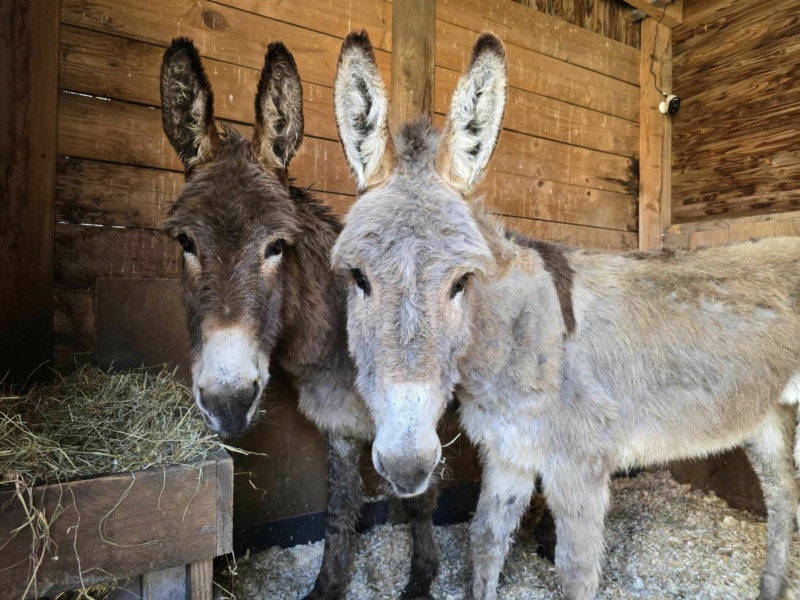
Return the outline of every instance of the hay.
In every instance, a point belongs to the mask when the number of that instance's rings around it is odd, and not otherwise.
[[[27,395],[0,395],[0,484],[23,480],[26,484],[51,483],[106,473],[124,472],[170,464],[182,464],[198,460],[222,448],[231,450],[206,428],[188,390],[166,370],[156,373],[140,370],[110,373],[93,366],[84,366],[72,374],[47,385],[35,386]]]
[[[27,517],[25,523],[12,533],[12,537],[26,530],[31,536],[30,573],[29,589],[35,590],[37,572],[45,556],[54,551],[49,529],[71,499],[63,498],[54,514],[44,514],[33,502],[33,486],[39,484],[59,484],[69,480],[108,473],[129,472],[147,468],[200,461],[220,449],[242,452],[224,444],[206,428],[188,389],[179,383],[170,371],[151,372],[144,369],[112,373],[87,365],[65,377],[57,376],[53,383],[34,387],[22,396],[7,391],[0,393],[0,485],[14,486],[16,500],[20,502]],[[76,598],[102,598],[114,586],[106,585],[78,591]]]

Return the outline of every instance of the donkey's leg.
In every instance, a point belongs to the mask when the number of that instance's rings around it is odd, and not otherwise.
[[[326,516],[325,546],[321,570],[317,578],[313,589],[305,600],[334,600],[343,597],[349,578],[352,559],[351,552],[351,540],[362,503],[362,489],[358,463],[363,443],[347,438],[326,435],[326,447],[328,455],[328,496]]]
[[[768,543],[766,564],[762,574],[759,600],[777,600],[783,597],[788,581],[790,565],[790,551],[798,501],[798,492],[791,449],[792,445],[791,423],[784,412],[779,410],[770,414],[753,437],[746,444],[747,454],[761,482],[768,514]]]
[[[559,471],[551,476],[544,475],[545,494],[555,518],[557,539],[555,561],[565,598],[569,600],[591,600],[598,589],[604,548],[604,521],[609,499],[609,474],[604,472],[594,472],[586,467],[590,459],[583,464],[572,463],[559,465]]]
[[[413,548],[410,577],[408,583],[402,593],[402,598],[430,598],[430,587],[438,572],[439,562],[439,554],[433,531],[432,515],[435,508],[438,490],[434,484],[423,494],[401,500],[404,510],[410,521],[413,540]]]
[[[485,462],[481,492],[476,513],[471,526],[471,550],[474,572],[472,589],[475,600],[495,600],[499,576],[510,545],[511,538],[528,506],[535,487],[535,476],[527,473],[516,471],[493,461],[488,456]]]

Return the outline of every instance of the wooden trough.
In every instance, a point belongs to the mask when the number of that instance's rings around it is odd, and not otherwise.
[[[32,489],[33,505],[43,510],[50,527],[52,550],[44,553],[34,584],[30,585],[36,561],[32,557],[33,532],[27,522],[27,511],[13,488],[0,491],[0,582],[0,599],[7,600],[51,595],[111,580],[128,580],[115,597],[136,597],[153,600],[210,600],[212,596],[212,559],[230,552],[232,547],[233,464],[229,454],[220,451],[199,462],[95,477],[58,484],[41,485]]]

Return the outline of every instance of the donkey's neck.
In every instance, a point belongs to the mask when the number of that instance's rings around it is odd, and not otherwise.
[[[284,368],[296,378],[302,378],[341,351],[346,354],[346,336],[341,278],[331,269],[329,260],[330,252],[342,227],[329,210],[305,192],[296,188],[291,189],[303,231],[291,250],[285,273],[283,306],[281,318],[281,340],[274,353]]]

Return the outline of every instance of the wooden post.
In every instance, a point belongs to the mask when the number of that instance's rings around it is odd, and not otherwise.
[[[23,383],[39,365],[51,359],[52,353],[54,223],[60,2],[50,1],[9,0],[0,3],[0,148],[0,299],[0,379]],[[48,371],[41,368],[36,375],[42,378]]]
[[[187,576],[189,591],[187,595],[187,600],[212,600],[213,596],[213,560],[204,560],[189,564],[187,567]]]
[[[434,83],[435,7],[435,0],[394,0],[392,11],[392,58],[390,123],[395,128],[407,120],[423,115],[432,115]]]
[[[672,30],[648,17],[642,23],[641,32],[640,85],[640,158],[639,219],[639,250],[649,250],[662,246],[662,234],[671,223],[671,142],[672,128],[671,117],[662,114],[657,107],[664,97],[656,86],[668,94],[672,87]]]

